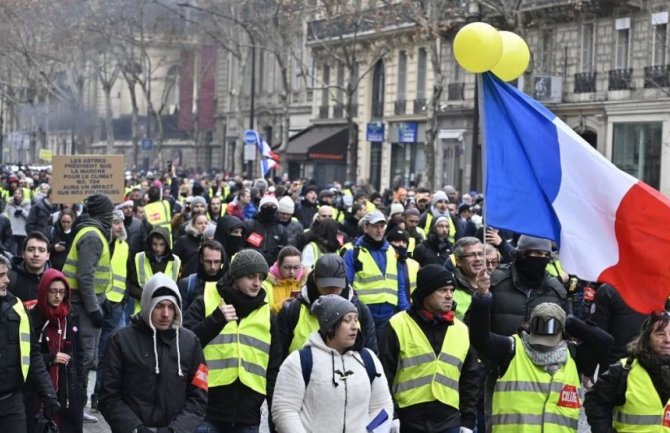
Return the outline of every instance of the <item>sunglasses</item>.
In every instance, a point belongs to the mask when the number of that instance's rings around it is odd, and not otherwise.
[[[555,318],[551,318],[545,319],[541,317],[536,317],[532,319],[530,324],[531,332],[540,335],[556,335],[562,332],[563,328],[562,324],[559,320]]]

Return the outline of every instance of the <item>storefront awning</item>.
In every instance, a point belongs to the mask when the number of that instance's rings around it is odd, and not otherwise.
[[[299,159],[297,157],[313,160],[346,161],[346,156],[348,136],[347,127],[342,125],[316,125],[310,127],[295,135],[290,139],[285,154],[292,159]]]

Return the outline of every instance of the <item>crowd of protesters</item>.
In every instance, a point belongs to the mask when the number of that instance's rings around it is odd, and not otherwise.
[[[583,410],[594,433],[662,431],[670,426],[670,315],[662,311],[647,317],[627,307],[613,286],[584,281],[563,271],[552,241],[483,226],[483,194],[458,192],[452,185],[436,190],[404,185],[383,192],[349,182],[318,185],[297,179],[250,180],[218,174],[213,176],[185,175],[174,168],[162,174],[126,172],[126,196],[119,203],[95,193],[81,203],[54,203],[51,198],[51,172],[25,169],[3,175],[0,191],[0,415],[0,433],[41,431],[82,432],[84,424],[98,422],[100,413],[114,432],[202,432],[243,433],[259,431],[263,404],[267,404],[270,432],[355,432],[450,433],[575,432]],[[94,392],[88,396],[88,375],[96,369]]]

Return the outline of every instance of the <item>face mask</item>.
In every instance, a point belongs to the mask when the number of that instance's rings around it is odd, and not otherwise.
[[[399,247],[394,247],[395,250],[398,256],[398,260],[400,260],[402,261],[407,259],[408,255],[407,248]]]
[[[522,280],[532,286],[531,289],[538,289],[544,278],[546,266],[549,264],[549,258],[541,257],[525,257],[524,259],[516,259],[515,266]]]
[[[257,217],[258,221],[268,222],[274,220],[276,212],[276,208],[270,206],[266,207],[262,207]]]
[[[232,235],[227,238],[226,243],[226,247],[227,251],[229,254],[238,252],[242,246],[243,238],[242,236],[234,236]]]

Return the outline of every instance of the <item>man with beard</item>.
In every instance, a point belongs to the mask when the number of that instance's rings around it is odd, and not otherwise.
[[[136,218],[133,214],[133,210],[134,202],[130,200],[128,200],[115,207],[123,212],[123,222],[127,236],[127,240],[130,250],[131,257],[132,257],[143,249],[143,242],[146,236],[145,227],[140,219]]]
[[[425,232],[419,226],[420,214],[418,209],[408,208],[403,213],[403,220],[405,225],[405,229],[409,237],[408,249],[408,253],[411,257],[417,245],[418,245],[425,240]]]
[[[447,218],[448,226],[448,235],[449,241],[452,245],[459,237],[456,232],[456,226],[448,207],[449,201],[446,194],[442,191],[437,191],[432,197],[432,206],[426,210],[420,219],[419,225],[427,234],[433,225],[433,221],[438,217],[442,216]]]
[[[305,229],[306,228],[310,227],[312,223],[314,215],[316,214],[318,209],[317,202],[317,186],[308,186],[303,189],[303,197],[298,207],[295,212],[295,216]]]
[[[268,266],[272,265],[276,260],[279,252],[287,243],[286,233],[283,226],[278,223],[275,217],[278,205],[277,199],[272,196],[266,196],[260,202],[258,213],[251,219],[246,220],[244,222],[247,235],[245,247],[254,249],[261,253],[266,260]]]
[[[398,279],[398,311],[404,311],[410,308],[410,295],[416,288],[417,282],[417,276],[420,266],[418,262],[408,257],[409,234],[399,226],[387,232],[386,237],[387,241],[392,245],[396,252],[398,265],[397,269]]]
[[[452,244],[449,240],[450,220],[449,216],[439,216],[432,219],[432,224],[428,233],[427,239],[417,246],[412,256],[422,267],[431,264],[444,265],[451,252],[450,248]]]
[[[520,325],[530,320],[530,312],[541,303],[548,302],[557,304],[565,309],[566,297],[566,290],[561,283],[545,271],[550,259],[551,249],[551,240],[522,235],[519,239],[513,262],[508,265],[501,266],[491,274],[491,292],[496,297],[491,309],[491,332],[502,335],[510,336],[517,332]]]
[[[19,298],[27,309],[32,309],[37,302],[39,282],[44,272],[51,267],[48,260],[50,256],[49,250],[50,244],[48,239],[40,232],[32,232],[25,239],[22,246],[22,251],[23,257],[14,257],[12,261],[12,268],[9,273],[9,282],[8,289],[11,293]]]
[[[222,245],[213,239],[203,242],[199,250],[199,263],[197,272],[189,275],[183,278],[178,281],[178,287],[181,295],[184,310],[187,310],[190,305],[195,298],[203,294],[205,289],[208,285],[215,286],[217,281],[222,277],[225,272],[227,265],[227,259]]]

